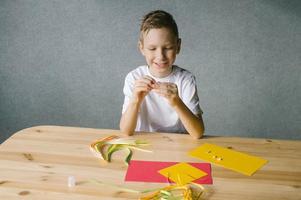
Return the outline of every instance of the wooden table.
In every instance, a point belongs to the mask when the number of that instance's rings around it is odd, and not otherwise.
[[[120,135],[118,130],[93,129],[55,126],[37,126],[19,131],[11,137],[0,146],[0,200],[20,199],[55,200],[63,199],[82,200],[117,199],[138,199],[137,194],[124,193],[115,188],[93,184],[88,180],[95,179],[108,183],[117,184],[136,190],[140,190],[167,186],[163,183],[151,183],[123,182],[127,167],[124,163],[125,152],[115,152],[112,163],[106,163],[93,156],[89,149],[89,144],[96,139],[115,134]],[[189,135],[164,133],[146,133],[132,137],[146,140],[152,144],[151,149],[153,153],[135,151],[132,159],[138,160],[163,161],[204,162],[187,155],[188,151],[204,143],[211,143],[265,158],[270,162],[250,177],[232,171],[212,164],[213,185],[204,185],[206,189],[206,199],[215,200],[267,200],[287,199],[296,200],[301,200],[301,141],[293,141],[262,139],[256,139],[232,137],[221,137],[209,136],[199,140],[194,140]],[[67,184],[67,176],[74,176],[77,182],[75,187],[69,188]]]

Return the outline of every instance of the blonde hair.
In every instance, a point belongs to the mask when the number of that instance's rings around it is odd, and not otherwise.
[[[150,29],[163,28],[167,28],[173,33],[177,40],[179,37],[178,28],[173,16],[165,11],[161,10],[156,10],[151,12],[150,12],[143,17],[142,22],[140,28],[140,37],[139,39],[142,43],[143,39],[143,36],[144,34],[149,32]]]

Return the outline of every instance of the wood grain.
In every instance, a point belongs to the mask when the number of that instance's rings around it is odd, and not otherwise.
[[[54,126],[39,126],[22,130],[16,133],[0,146],[0,199],[10,200],[17,199],[37,199],[50,200],[70,199],[74,200],[81,199],[89,200],[104,199],[138,199],[139,195],[126,193],[110,187],[93,184],[88,180],[95,179],[133,189],[140,190],[161,187],[167,185],[162,183],[147,183],[123,182],[127,167],[124,163],[124,152],[118,152],[114,154],[112,163],[106,163],[93,156],[89,149],[89,144],[94,140],[111,135],[121,135],[119,130],[81,128]],[[250,177],[216,166],[212,164],[213,185],[204,185],[207,191],[205,199],[220,200],[230,199],[235,200],[248,199],[264,200],[268,199],[279,200],[288,199],[301,200],[301,141],[297,141],[262,139],[230,137],[207,136],[199,140],[194,140],[190,136],[182,134],[160,133],[142,133],[133,137],[139,139],[147,140],[151,145],[152,153],[135,151],[132,159],[138,160],[161,161],[204,162],[187,155],[187,152],[204,143],[211,143],[253,155],[263,157],[270,162]],[[76,177],[76,187],[68,188],[67,179],[71,175]]]

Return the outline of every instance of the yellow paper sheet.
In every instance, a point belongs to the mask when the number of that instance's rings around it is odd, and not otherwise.
[[[207,175],[207,173],[186,163],[179,163],[174,165],[163,169],[157,172],[168,178],[176,183],[180,185],[183,185],[191,182],[202,177]]]
[[[188,154],[192,156],[200,159],[205,160],[218,165],[235,171],[246,175],[250,176],[254,173],[265,164],[267,163],[267,160],[236,151],[225,148],[212,144],[210,144],[206,143],[193,150]]]

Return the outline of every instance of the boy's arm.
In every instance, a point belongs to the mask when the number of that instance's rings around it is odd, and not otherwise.
[[[122,114],[120,122],[120,130],[127,135],[133,135],[136,127],[138,116],[139,109],[142,102],[145,97],[153,87],[154,83],[155,85],[155,80],[148,76],[145,76],[141,78],[136,80],[135,80],[133,92],[133,94],[128,105],[127,106],[126,111]]]
[[[128,106],[125,112],[122,114],[120,122],[120,130],[127,135],[131,136],[132,134],[133,136],[136,127],[138,115],[139,110],[140,106],[140,103],[136,101],[131,101],[128,105]]]
[[[177,113],[182,123],[189,134],[193,137],[197,139],[201,138],[203,136],[204,130],[204,125],[201,113],[199,116],[194,115],[190,110],[183,102],[180,98],[177,98],[173,107]]]
[[[187,107],[178,95],[178,89],[176,84],[172,83],[158,83],[153,91],[166,98],[171,106],[174,108],[178,115],[182,123],[189,134],[193,137],[197,139],[198,139],[202,137],[204,132],[204,125],[203,120],[201,114],[197,116]]]

